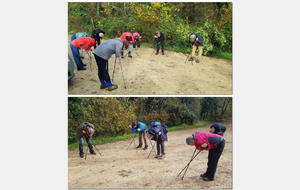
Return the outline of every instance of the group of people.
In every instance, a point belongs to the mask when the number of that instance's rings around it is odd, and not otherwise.
[[[209,132],[195,132],[190,136],[186,138],[186,144],[194,147],[200,151],[209,150],[207,168],[206,172],[200,175],[205,181],[213,181],[219,159],[223,151],[225,145],[225,141],[223,137],[226,130],[226,126],[219,123],[215,123],[210,126]],[[133,133],[139,133],[139,145],[135,148],[142,148],[144,139],[145,146],[142,150],[147,150],[148,146],[147,138],[156,142],[157,153],[155,158],[164,159],[165,157],[165,149],[164,142],[168,140],[167,134],[168,130],[166,125],[163,125],[159,122],[155,121],[150,124],[150,127],[147,132],[147,124],[137,121],[133,121],[131,125],[129,125]],[[93,149],[91,139],[94,132],[94,125],[90,123],[86,122],[81,124],[77,128],[77,132],[76,134],[79,141],[79,154],[82,159],[84,157],[83,146],[84,141],[82,137],[85,137],[91,154],[96,154]]]
[[[93,53],[97,64],[98,70],[98,75],[100,82],[100,89],[108,88],[108,92],[116,89],[119,87],[116,85],[111,83],[110,78],[108,71],[108,61],[113,54],[115,54],[117,58],[124,58],[124,50],[127,50],[128,54],[128,57],[132,58],[131,51],[132,47],[135,48],[135,47],[140,48],[140,44],[141,38],[140,34],[136,32],[132,34],[128,32],[123,33],[119,38],[111,39],[101,44],[101,39],[104,37],[105,33],[102,29],[93,30],[90,37],[84,32],[80,32],[73,35],[71,39],[70,47],[73,54],[74,60],[77,66],[77,70],[86,70],[85,65],[82,61],[80,56],[79,49],[90,50],[94,47]],[[189,39],[192,44],[192,53],[191,58],[188,60],[193,62],[195,55],[196,50],[198,46],[198,57],[196,62],[199,63],[201,58],[203,45],[203,39],[201,35],[197,33],[192,33],[189,37]],[[156,55],[158,55],[160,47],[161,46],[162,55],[164,55],[164,42],[165,38],[163,33],[157,30],[154,35],[157,44],[156,51]]]

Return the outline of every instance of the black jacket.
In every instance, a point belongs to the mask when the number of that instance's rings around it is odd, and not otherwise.
[[[100,33],[106,34],[105,33],[104,31],[100,29],[97,29],[92,31],[92,36],[90,37],[95,39],[96,40],[101,39],[103,38],[99,36],[99,32]]]
[[[163,33],[161,31],[160,33],[160,37],[154,39],[158,42],[164,41],[165,38]],[[157,36],[156,33],[155,36]]]
[[[195,43],[200,44],[200,46],[203,46],[203,38],[200,34],[196,33],[192,33],[191,35],[194,35],[192,34],[196,35],[196,39],[198,36],[198,41],[192,42],[193,46],[194,44]]]

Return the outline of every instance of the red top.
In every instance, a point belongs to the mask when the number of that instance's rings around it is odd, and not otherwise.
[[[141,41],[141,39],[139,33],[133,33],[133,38],[135,39],[136,36],[139,37],[139,41]]]
[[[211,133],[203,132],[196,132],[195,147],[199,150],[209,150],[217,147],[217,144],[223,140],[223,137],[220,135],[215,134]],[[206,143],[208,144],[207,148],[202,148],[201,145]]]
[[[95,39],[88,37],[82,37],[77,39],[76,39],[71,42],[71,44],[78,48],[81,48],[86,50],[90,50],[91,47],[95,45],[96,42]]]
[[[133,36],[130,32],[127,32],[123,33],[120,37],[121,40],[125,42],[126,40],[126,36],[130,36],[132,39],[132,41],[126,41],[130,44],[136,43],[135,42]]]

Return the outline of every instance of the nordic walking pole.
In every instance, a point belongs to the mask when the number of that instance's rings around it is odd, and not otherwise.
[[[85,158],[86,160],[88,150],[88,146],[87,146]]]
[[[153,149],[156,144],[156,140],[154,144],[155,145],[153,145],[151,150],[147,158],[148,159]],[[152,143],[151,144],[152,146]],[[155,154],[156,154],[156,153],[155,152]]]
[[[123,72],[121,63],[121,59],[119,57],[119,62],[121,69],[124,83],[125,88],[126,90],[126,86]]]
[[[96,148],[96,149],[101,156],[101,153],[99,151],[94,144],[91,144],[95,147],[93,148]]]
[[[138,53],[137,53],[133,47],[130,48],[141,58]],[[132,44],[132,46],[133,46],[133,45]]]
[[[181,174],[182,171],[186,168],[184,175],[183,175],[182,180],[183,180],[184,177],[186,172],[186,173],[191,162],[196,158],[197,155],[198,155],[201,151],[198,152],[198,153],[194,156],[196,149],[195,149],[194,153],[189,163],[184,167],[183,170],[180,172],[177,177],[179,177],[180,174]],[[194,156],[194,157],[193,156]]]
[[[153,146],[151,140],[149,140],[151,145],[152,146]],[[155,150],[153,150],[155,154],[156,154]]]
[[[134,140],[135,136],[134,134],[131,142],[127,148],[126,150],[128,150],[128,149]],[[134,141],[134,143],[135,143],[135,142]]]
[[[152,56],[156,49],[155,48],[150,57]],[[158,44],[159,47],[160,43],[160,41]]]
[[[112,82],[113,80],[115,71],[116,63],[116,59],[115,57],[115,62],[113,72]]]
[[[92,72],[92,67],[91,58],[91,54],[89,54],[87,50],[85,50],[89,58],[90,68]]]

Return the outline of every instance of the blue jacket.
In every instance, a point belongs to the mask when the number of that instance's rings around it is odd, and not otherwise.
[[[136,129],[140,128],[140,132],[142,132],[146,130],[147,128],[146,124],[145,124],[141,122],[137,122],[137,127],[136,128],[132,128],[132,132],[135,133],[137,133],[139,131]]]
[[[150,130],[149,128],[148,133],[152,134],[153,135],[155,136],[151,139],[155,141],[159,140],[164,141],[168,141],[167,134],[168,130],[166,125],[161,125],[161,123],[159,122],[153,122],[149,125],[151,125]],[[160,131],[161,133],[162,134],[157,137],[156,136]]]
[[[226,131],[226,127],[223,125],[219,123],[215,123],[209,128],[214,128],[215,129],[215,133],[220,132],[220,131],[225,132]]]

